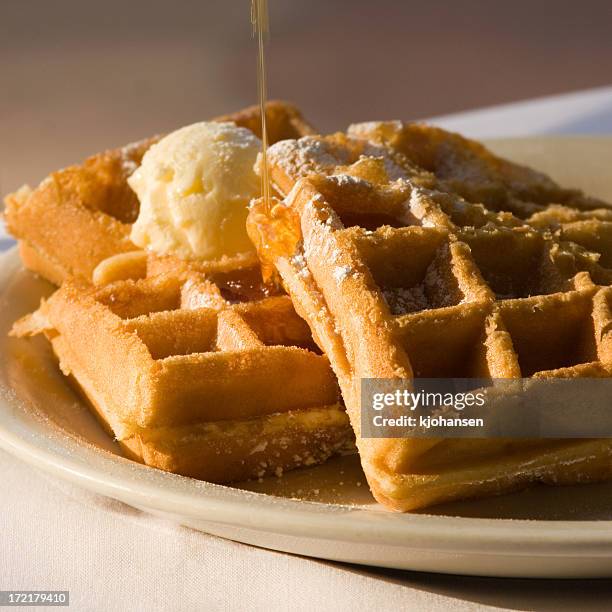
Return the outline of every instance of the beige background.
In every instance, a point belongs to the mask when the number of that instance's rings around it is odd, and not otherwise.
[[[255,48],[250,36],[248,0],[105,0],[0,0],[0,192],[5,192],[96,151],[247,105],[255,102]],[[372,118],[415,118],[604,84],[612,73],[612,2],[601,0],[574,2],[543,0],[502,2],[479,0],[416,1],[388,0],[270,0],[272,39],[269,48],[271,94],[296,101],[322,130],[341,128],[351,121]]]

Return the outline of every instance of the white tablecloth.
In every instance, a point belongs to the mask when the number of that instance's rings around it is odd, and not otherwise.
[[[49,477],[0,451],[0,589],[39,589],[70,590],[71,605],[74,610],[195,610],[200,609],[313,610],[472,610],[498,608],[568,610],[594,610],[612,607],[612,586],[609,581],[545,581],[472,578],[384,570],[331,563],[262,550],[212,537],[150,516],[122,504],[83,491]],[[612,133],[612,87],[492,108],[434,119],[440,125],[476,137],[518,136],[551,133]],[[0,249],[8,248],[12,242],[0,231]]]

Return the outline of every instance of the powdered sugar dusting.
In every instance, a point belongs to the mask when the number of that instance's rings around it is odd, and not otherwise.
[[[350,266],[339,266],[334,269],[333,274],[334,279],[338,282],[342,282],[351,275],[353,271]]]
[[[326,142],[317,137],[307,136],[296,140],[288,140],[280,141],[269,147],[267,154],[271,165],[279,167],[292,177],[302,177],[317,172],[324,172],[328,168],[337,164],[339,160],[330,153]],[[260,161],[258,157],[257,168],[260,168]]]
[[[330,182],[335,183],[338,187],[359,186],[365,186],[369,184],[365,179],[344,173],[340,174],[336,174],[329,177]]]
[[[395,315],[400,315],[423,310],[428,307],[428,300],[425,291],[424,285],[422,284],[409,288],[400,287],[396,288],[385,288],[382,292],[392,314]]]

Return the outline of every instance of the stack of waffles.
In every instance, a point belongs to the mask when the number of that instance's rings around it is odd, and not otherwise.
[[[96,155],[82,164],[52,174],[33,192],[25,188],[7,198],[6,218],[11,232],[20,239],[20,250],[25,265],[61,287],[34,313],[15,324],[14,333],[21,336],[44,333],[50,341],[62,369],[84,395],[106,429],[120,442],[127,456],[168,471],[220,483],[259,477],[321,462],[336,453],[354,450],[354,439],[329,362],[314,343],[308,326],[295,312],[288,296],[263,286],[256,257],[199,263],[146,255],[130,242],[130,228],[138,213],[138,201],[126,180],[155,138],[126,148]],[[266,112],[272,140],[300,136],[312,131],[294,108],[282,103],[270,103]],[[258,132],[260,119],[254,108],[222,118]]]
[[[119,148],[92,156],[80,165],[72,166],[51,174],[33,191],[27,185],[6,197],[5,219],[9,230],[18,240],[21,258],[27,267],[58,285],[69,278],[91,281],[95,268],[105,259],[124,253],[130,253],[138,248],[130,240],[131,227],[138,216],[140,206],[137,197],[127,183],[127,179],[139,165],[146,150],[162,137],[158,136]],[[267,109],[267,123],[270,142],[302,136],[314,131],[293,106],[280,102],[269,102]],[[231,121],[256,133],[261,134],[261,123],[258,109],[251,107],[240,112],[216,118],[217,121]],[[230,269],[255,263],[241,261],[213,261],[212,269],[223,267]]]
[[[276,144],[269,149],[268,162],[273,183],[283,198],[268,215],[259,201],[252,206],[247,225],[263,259],[274,264],[288,292],[332,363],[355,432],[362,465],[375,498],[389,508],[404,511],[454,499],[504,492],[532,482],[572,483],[612,477],[612,440],[405,439],[361,437],[361,380],[366,379],[458,378],[499,379],[535,377],[610,377],[612,370],[612,331],[611,206],[562,188],[543,175],[495,157],[478,144],[435,128],[395,122],[352,125],[347,135],[309,136]]]
[[[312,464],[350,448],[354,431],[363,468],[375,498],[390,509],[405,511],[455,499],[500,493],[537,481],[563,484],[612,478],[612,440],[388,439],[362,437],[360,397],[362,379],[610,377],[612,370],[612,206],[561,187],[546,176],[498,158],[477,143],[429,126],[398,122],[364,123],[332,136],[317,136],[294,108],[278,102],[268,107],[269,136],[268,163],[277,200],[271,210],[260,201],[253,201],[247,227],[265,268],[275,270],[288,294],[262,284],[257,260],[190,262],[140,253],[128,238],[139,204],[125,181],[153,140],[92,158],[83,165],[54,174],[34,191],[24,188],[7,199],[7,222],[18,239],[25,265],[62,286],[40,309],[15,325],[16,335],[47,334],[64,370],[84,392],[96,412],[133,457],[157,467],[222,483]],[[249,110],[227,118],[258,132],[257,112]],[[338,403],[338,383],[346,410]]]

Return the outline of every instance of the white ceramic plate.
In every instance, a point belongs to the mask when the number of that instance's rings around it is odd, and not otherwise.
[[[479,575],[537,577],[612,577],[612,483],[574,487],[535,487],[517,494],[437,507],[428,513],[395,514],[384,511],[373,502],[355,457],[347,457],[328,462],[323,466],[236,487],[223,487],[159,471],[126,460],[61,377],[44,339],[19,340],[6,337],[13,320],[36,307],[41,296],[52,291],[49,285],[24,271],[14,250],[0,258],[0,424],[0,446],[17,456],[57,476],[148,511],[216,535],[259,546],[321,558],[404,569]],[[497,142],[493,145],[505,154],[532,163],[591,192],[612,199],[612,187],[608,173],[612,158],[612,139],[551,139]]]

